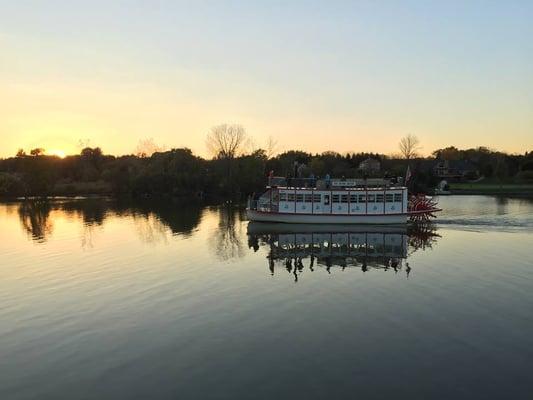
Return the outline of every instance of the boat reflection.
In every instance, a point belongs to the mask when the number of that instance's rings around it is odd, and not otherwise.
[[[431,248],[440,236],[437,234],[435,226],[427,223],[407,226],[359,226],[274,224],[251,222],[248,226],[248,246],[256,251],[263,247],[267,249],[268,269],[273,276],[278,268],[292,274],[296,283],[304,269],[311,271],[323,267],[329,274],[334,269],[358,268],[365,272],[374,269],[391,270],[397,273],[402,270],[408,278],[413,269],[406,260],[415,251]]]

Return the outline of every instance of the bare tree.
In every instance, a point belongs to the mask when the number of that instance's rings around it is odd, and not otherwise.
[[[247,137],[244,144],[241,152],[252,154],[260,150],[261,150],[254,138],[250,137]]]
[[[226,124],[222,124],[212,128],[208,134],[206,140],[206,146],[213,157],[219,158],[232,159],[240,153],[247,141],[247,135],[245,130],[241,125],[235,124],[230,125]]]
[[[153,138],[149,138],[147,139],[143,139],[139,140],[136,148],[135,153],[138,157],[151,157],[154,153],[164,151],[164,147],[158,146],[155,142]]]
[[[84,139],[79,139],[77,145],[77,146],[80,150],[85,148],[90,147],[90,139],[88,138]]]
[[[417,157],[418,153],[420,149],[420,143],[418,138],[413,135],[409,134],[400,140],[399,147],[402,157],[409,160],[410,159]]]
[[[274,137],[270,136],[267,138],[266,149],[266,154],[268,159],[269,159],[275,156],[279,149],[278,148],[278,142]]]

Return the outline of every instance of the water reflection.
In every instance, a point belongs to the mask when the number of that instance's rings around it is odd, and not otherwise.
[[[142,202],[133,202],[121,202],[116,205],[117,209],[123,213],[130,213],[137,217],[141,216],[147,220],[151,217],[155,218],[158,222],[169,228],[172,234],[189,236],[197,227],[201,221],[203,207],[196,205],[186,205],[169,202],[156,202],[152,201]]]
[[[245,235],[241,222],[245,219],[244,210],[228,206],[223,206],[218,209],[218,224],[217,228],[213,233],[210,241],[216,255],[220,260],[225,261],[233,259],[242,258],[246,252],[246,246],[242,239]]]
[[[46,201],[28,201],[22,203],[18,209],[19,217],[22,227],[32,238],[34,240],[41,243],[46,241],[47,236],[51,234],[53,229],[53,225],[49,217],[51,210],[51,204]]]
[[[391,270],[397,273],[403,270],[408,278],[413,268],[406,260],[415,251],[431,248],[440,236],[436,232],[435,226],[431,224],[420,224],[409,226],[375,226],[303,225],[251,223],[248,226],[248,246],[256,252],[262,247],[266,247],[269,273],[273,275],[278,269],[293,275],[296,283],[305,269],[312,272],[319,268],[325,269],[330,275],[334,269],[359,268],[363,272],[380,269],[386,271]]]
[[[439,231],[433,225],[406,227],[357,227],[247,224],[238,209],[91,199],[0,203],[0,348],[4,362],[0,368],[0,399],[36,399],[85,398],[90,389],[94,398],[170,398],[203,399],[215,396],[234,399],[253,397],[259,387],[263,398],[348,398],[358,394],[360,398],[443,398],[529,398],[533,319],[533,270],[531,260],[533,237],[533,203],[509,198],[503,218],[497,214],[495,198],[452,197],[442,198],[443,216],[437,220]],[[80,234],[85,233],[85,247],[95,246],[95,252],[80,247]],[[310,381],[310,370],[317,378]]]
[[[326,225],[303,225],[247,223],[242,209],[226,206],[206,209],[196,206],[185,206],[171,203],[119,201],[98,198],[94,199],[69,199],[50,201],[25,201],[18,205],[19,219],[24,230],[35,242],[44,243],[53,235],[54,225],[61,226],[64,219],[76,220],[82,248],[88,249],[93,247],[96,228],[99,234],[108,219],[129,220],[140,241],[147,244],[168,243],[173,235],[191,236],[205,216],[209,226],[211,220],[214,226],[207,239],[206,245],[214,254],[218,260],[225,261],[237,260],[245,256],[248,250],[246,244],[246,229],[248,232],[248,247],[257,252],[262,246],[268,249],[268,267],[272,275],[279,267],[292,274],[295,280],[306,269],[313,271],[317,268],[323,268],[329,273],[339,267],[343,269],[356,267],[365,272],[376,269],[411,272],[411,266],[405,262],[410,254],[419,249],[432,248],[438,237],[434,225],[417,225],[409,227],[362,227]]]
[[[198,206],[189,206],[185,207],[171,203],[118,201],[99,198],[92,199],[87,198],[83,199],[39,200],[29,200],[19,203],[18,212],[22,227],[34,241],[41,243],[46,242],[53,233],[53,221],[59,217],[73,218],[81,220],[83,225],[82,242],[82,247],[91,247],[93,228],[97,226],[103,226],[106,219],[116,217],[133,217],[140,239],[148,243],[158,242],[166,239],[168,230],[172,235],[190,235],[201,221],[202,208]]]

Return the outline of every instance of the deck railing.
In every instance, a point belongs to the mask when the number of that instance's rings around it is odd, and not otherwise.
[[[369,178],[365,179],[361,178],[345,179],[337,179],[297,178],[275,177],[268,177],[268,186],[273,188],[278,187],[297,188],[310,188],[323,190],[326,189],[334,189],[353,188],[392,187],[398,185],[392,183],[390,179],[376,178]]]
[[[272,204],[268,201],[263,199],[255,200],[249,197],[247,205],[248,209],[253,210],[269,212],[272,211],[277,211],[277,205]]]
[[[317,181],[315,178],[297,178],[275,177],[268,177],[268,186],[273,187],[284,187],[305,188],[315,188]]]

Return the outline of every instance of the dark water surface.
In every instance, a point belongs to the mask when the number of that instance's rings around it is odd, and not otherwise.
[[[149,204],[123,204],[108,200],[77,200],[0,204],[0,399],[298,399],[350,398],[373,399],[533,399],[533,204],[532,200],[466,196],[440,198],[444,211],[435,225],[411,228],[357,228],[248,225],[240,211],[222,207],[196,208]]]

